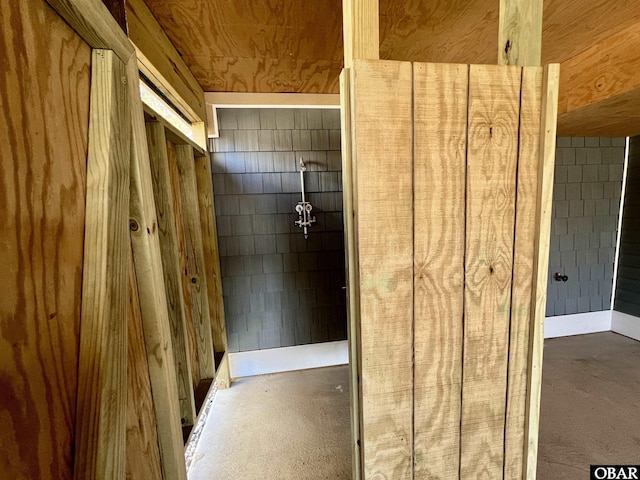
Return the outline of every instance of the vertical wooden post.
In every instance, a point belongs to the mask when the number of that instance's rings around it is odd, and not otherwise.
[[[541,49],[543,6],[543,0],[500,0],[498,54],[498,65],[539,66],[541,62]]]
[[[131,98],[132,138],[131,173],[130,233],[136,272],[148,364],[162,465],[163,477],[167,479],[186,480],[186,469],[184,457],[177,384],[175,372],[167,302],[164,285],[159,237],[145,129],[143,109],[139,91],[139,75],[136,60],[129,62],[127,72]]]
[[[129,249],[127,226],[129,203],[129,174],[130,118],[125,66],[112,51],[95,49],[92,53],[92,66],[90,112],[84,261],[76,429],[76,448],[74,478],[79,479],[122,479],[125,475],[126,396],[128,275]]]
[[[169,167],[164,126],[158,122],[147,122],[146,127],[147,140],[156,208],[162,258],[162,269],[167,300],[173,347],[174,359],[180,404],[181,421],[183,426],[193,425],[196,417],[195,403],[192,382],[190,359],[188,352],[188,342],[182,283],[178,253],[178,243],[175,224],[175,214],[172,200]]]
[[[184,220],[184,225],[187,253],[188,274],[190,279],[194,310],[194,319],[197,335],[198,355],[201,378],[215,378],[214,348],[212,337],[206,274],[198,197],[193,148],[188,145],[176,145],[176,159],[179,172],[179,187],[182,204],[182,216]]]
[[[352,65],[354,59],[379,59],[379,0],[343,0],[343,5],[344,67],[349,69]]]

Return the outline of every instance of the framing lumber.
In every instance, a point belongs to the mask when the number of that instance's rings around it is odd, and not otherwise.
[[[544,337],[544,324],[547,292],[549,247],[553,193],[553,182],[555,159],[556,133],[560,68],[559,64],[552,64],[544,67],[542,94],[540,144],[539,151],[540,155],[537,190],[535,252],[533,267],[533,287],[531,291],[531,302],[532,308],[528,370],[528,384],[526,404],[524,458],[524,479],[535,480],[537,463],[540,402]]]
[[[113,51],[94,49],[92,53],[91,97],[87,167],[87,188],[81,321],[80,338],[74,479],[120,479],[124,477],[126,465],[127,321],[129,248],[127,229],[129,203],[130,107],[126,85],[126,68]]]
[[[505,435],[504,479],[522,479],[523,463],[526,398],[528,383],[529,335],[531,320],[531,292],[533,281],[533,268],[536,228],[536,200],[540,157],[541,107],[542,77],[543,69],[539,67],[524,67],[522,76],[517,189],[511,313]]]
[[[640,100],[640,80],[637,74],[640,63],[640,22],[595,44],[583,52],[562,63],[559,89],[558,122],[558,134],[570,136],[632,136],[640,133],[640,110],[637,105]],[[595,123],[593,118],[599,118]]]
[[[534,66],[539,66],[541,61],[543,7],[543,0],[500,0],[499,19],[498,64],[503,65]]]
[[[215,383],[216,381],[217,388],[221,390],[229,388],[231,385],[231,380],[228,354],[229,353],[225,352],[220,361],[216,372]]]
[[[499,478],[503,475],[504,434],[513,256],[517,166],[521,68],[515,67],[471,65],[470,69],[469,88],[465,270],[463,374],[461,428],[461,478]]]
[[[227,340],[221,276],[219,254],[212,176],[211,162],[209,156],[195,155],[195,168],[202,239],[207,282],[207,293],[211,319],[212,338],[215,352],[221,354],[227,351]]]
[[[379,36],[379,0],[344,0],[342,5],[343,19],[344,68],[351,68],[355,59],[380,59],[379,48],[380,41]]]
[[[136,49],[139,68],[192,122],[206,122],[206,116],[204,92],[176,49],[143,0],[127,0],[126,4],[127,18],[130,38]]]
[[[194,320],[197,336],[197,348],[201,379],[213,379],[215,375],[214,346],[212,339],[212,334],[207,282],[207,274],[204,257],[204,252],[198,200],[198,193],[193,150],[190,145],[176,145],[176,161],[179,173],[179,187],[182,206],[182,217],[184,221],[184,231],[186,243],[186,256],[191,289]]]
[[[190,361],[183,293],[177,236],[175,224],[175,215],[171,192],[171,184],[164,126],[158,122],[146,122],[146,128],[147,140],[156,208],[162,260],[162,265],[169,317],[180,406],[181,422],[183,426],[193,425],[196,417],[196,412]]]
[[[413,152],[412,119],[412,65],[408,62],[374,61],[354,59],[353,67],[352,102],[352,133],[353,137],[352,164],[356,166],[354,200],[356,238],[358,242],[360,327],[361,337],[362,439],[364,478],[411,479],[413,472],[413,265],[412,160]],[[393,245],[394,252],[390,256],[389,245]],[[384,125],[385,135],[379,135]]]
[[[127,70],[132,120],[131,190],[130,215],[129,225],[140,303],[155,415],[157,420],[157,431],[164,479],[186,480],[186,469],[184,457],[177,382],[175,374],[171,333],[163,275],[159,236],[145,128],[143,108],[139,92],[139,76],[136,61],[130,61]]]
[[[344,69],[340,76],[341,104],[341,134],[343,193],[344,210],[345,254],[347,296],[349,331],[349,366],[351,375],[350,398],[351,425],[352,435],[352,466],[353,478],[357,480],[361,479],[363,471],[361,441],[361,407],[363,403],[361,385],[359,378],[359,374],[361,366],[360,343],[360,314],[357,236],[355,228],[355,211],[354,206],[355,184],[354,165],[352,155],[352,134],[351,113],[352,115],[350,69]]]
[[[119,59],[126,65],[135,53],[133,46],[108,9],[101,0],[46,0],[87,43],[94,49],[112,49]]]
[[[414,301],[415,321],[414,344],[414,411],[415,479],[459,479],[463,325],[464,279],[466,143],[467,131],[467,108],[469,69],[467,65],[414,63],[414,70],[414,253]]]

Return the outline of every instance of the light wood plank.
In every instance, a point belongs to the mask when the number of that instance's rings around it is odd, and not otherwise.
[[[163,475],[164,479],[186,480],[186,469],[184,457],[177,384],[174,363],[166,294],[164,284],[157,218],[153,193],[152,178],[145,132],[144,115],[139,90],[139,76],[136,62],[130,61],[127,67],[127,76],[131,101],[132,131],[130,231],[143,326],[155,415],[158,420],[157,428]]]
[[[127,332],[127,318],[129,247],[127,228],[129,204],[130,108],[125,80],[126,68],[111,50],[93,49],[92,56],[91,98],[87,168],[87,188],[81,324],[80,339],[74,477],[78,479],[120,479],[125,476]]]
[[[434,479],[459,479],[463,320],[464,280],[466,140],[469,67],[465,65],[415,63],[414,68],[414,290],[415,328],[414,350],[415,360],[414,410],[415,478]]]
[[[89,122],[91,48],[42,0],[25,2],[0,2],[0,56],[4,66],[0,72],[0,103],[3,114],[0,126],[3,148],[0,163],[0,259],[0,379],[0,470],[6,479],[71,479],[78,379],[78,351],[82,285],[83,243],[85,219],[86,165]]]
[[[529,336],[531,313],[531,295],[536,225],[536,205],[538,166],[539,161],[542,75],[542,67],[525,67],[523,71],[521,95],[520,123],[515,232],[509,353],[507,404],[506,409],[504,479],[522,479],[525,425],[525,407],[528,374]]]
[[[231,380],[228,354],[229,353],[225,352],[220,361],[216,374],[215,381],[218,389],[220,390],[229,388],[231,385]]]
[[[549,245],[551,222],[556,135],[558,95],[560,67],[557,63],[544,67],[542,94],[540,143],[539,151],[540,155],[537,191],[535,253],[533,268],[533,276],[534,282],[531,294],[532,309],[528,371],[529,372],[526,406],[525,449],[524,456],[524,479],[535,480],[536,476],[541,385],[542,385],[542,371],[545,315],[548,271]]]
[[[188,354],[188,342],[182,283],[177,236],[175,224],[175,215],[171,192],[171,184],[164,126],[157,122],[146,122],[146,128],[147,140],[156,208],[162,259],[162,267],[166,294],[174,357],[174,363],[180,403],[181,425],[193,425],[196,417],[194,394],[192,384],[190,358]]]
[[[344,0],[342,5],[343,17],[343,29],[344,63],[345,68],[351,68],[355,59],[380,59],[379,48],[379,0]]]
[[[198,199],[200,218],[200,223],[202,231],[202,239],[207,281],[207,292],[211,316],[212,338],[216,353],[224,353],[227,349],[227,339],[221,277],[217,230],[215,211],[211,164],[209,156],[195,156],[195,169],[198,193]]]
[[[158,442],[157,427],[152,395],[142,322],[134,265],[131,258],[129,271],[128,353],[127,376],[127,419],[126,442],[126,480],[146,479],[151,480],[163,480]]]
[[[532,66],[539,66],[541,61],[543,10],[543,0],[500,0],[499,21],[498,64],[503,65]]]
[[[58,13],[92,48],[113,50],[118,57],[125,65],[134,54],[133,46],[108,9],[101,0],[46,0]]]
[[[412,65],[407,62],[353,60],[353,164],[358,166],[355,172],[355,219],[358,244],[360,301],[362,409],[362,443],[364,462],[364,478],[383,478],[408,479],[412,477],[413,417],[413,293],[412,136]]]
[[[501,478],[503,470],[504,433],[511,291],[513,256],[519,111],[521,68],[498,66],[472,66],[470,67],[469,96],[466,221],[463,377],[461,431],[461,478]]]
[[[126,5],[127,18],[130,38],[136,48],[139,68],[191,121],[206,121],[206,115],[204,97],[204,92],[178,52],[143,0],[127,0]]]
[[[201,379],[215,378],[214,349],[211,331],[211,323],[207,285],[207,278],[201,228],[193,150],[191,146],[185,145],[176,145],[176,159],[179,175],[179,191],[181,199],[181,213],[184,223],[184,231],[186,243],[186,255],[192,298],[194,324],[196,328],[198,357]]]
[[[349,362],[351,386],[350,391],[350,404],[352,441],[352,473],[355,480],[362,478],[363,464],[361,444],[362,419],[361,415],[362,393],[360,378],[361,359],[360,350],[360,309],[357,238],[356,232],[354,203],[355,187],[355,178],[354,171],[356,167],[353,163],[352,154],[352,121],[351,69],[344,69],[340,77],[341,101],[341,136],[344,222],[345,266],[347,291],[348,319]]]

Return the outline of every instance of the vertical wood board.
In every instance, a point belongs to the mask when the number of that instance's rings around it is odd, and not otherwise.
[[[514,234],[521,68],[515,67],[471,65],[470,69],[469,93],[465,265],[464,332],[460,473],[463,478],[499,478],[503,471],[504,433]]]
[[[354,162],[357,166],[355,185],[356,192],[355,205],[358,242],[360,305],[362,406],[363,427],[362,436],[365,478],[383,478],[408,479],[412,477],[413,417],[413,299],[412,132],[412,65],[406,62],[354,60],[353,95]]]
[[[94,50],[92,54],[92,70],[87,171],[87,188],[81,324],[79,362],[74,476],[78,479],[122,479],[125,475],[127,328],[128,272],[130,247],[127,228],[129,207],[130,116],[125,66],[111,50]]]
[[[70,480],[73,474],[73,451],[77,388],[78,350],[81,308],[83,248],[85,216],[86,161],[88,144],[91,49],[43,0],[26,2],[0,2],[0,56],[3,66],[0,70],[0,138],[4,139],[0,167],[0,263],[3,269],[0,278],[0,459],[2,478],[17,479],[52,478]]]
[[[345,68],[351,68],[355,59],[379,59],[379,51],[380,45],[379,33],[380,29],[379,24],[379,0],[344,0],[342,8],[343,16],[343,29],[344,63]]]
[[[413,221],[415,233],[414,245],[415,375],[414,411],[415,423],[415,478],[433,479],[458,478],[459,473],[464,281],[465,205],[467,106],[469,71],[468,65],[431,64],[414,63],[414,194]]]
[[[541,62],[543,9],[543,0],[500,0],[499,19],[498,64],[503,65],[526,66],[539,66]]]

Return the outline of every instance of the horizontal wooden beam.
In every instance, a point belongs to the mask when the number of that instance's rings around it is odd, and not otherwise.
[[[116,55],[126,65],[128,61],[134,54],[134,48],[124,32],[101,0],[46,0],[52,7],[92,48],[113,50]]]
[[[318,94],[296,93],[251,93],[229,92],[205,92],[205,102],[217,108],[340,108],[340,94]]]
[[[640,22],[595,44],[583,52],[564,62],[561,67],[558,114],[558,134],[565,136],[632,136],[640,133],[640,77],[636,74],[640,66]]]

